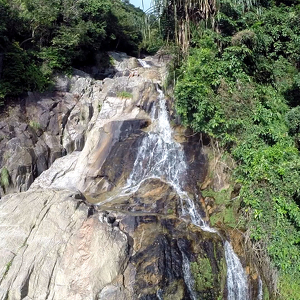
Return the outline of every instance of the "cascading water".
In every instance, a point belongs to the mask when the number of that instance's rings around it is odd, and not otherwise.
[[[158,178],[162,179],[172,186],[180,197],[182,204],[182,216],[190,216],[192,223],[200,227],[205,231],[216,232],[213,228],[210,228],[206,222],[202,219],[195,206],[194,202],[183,189],[184,184],[184,180],[187,174],[187,166],[184,152],[180,144],[175,142],[172,138],[172,130],[168,118],[168,114],[164,95],[162,91],[158,89],[159,94],[158,101],[158,107],[154,105],[151,112],[152,122],[152,129],[143,140],[138,152],[131,174],[123,191],[122,195],[130,194],[138,190],[139,186],[146,180],[154,178]]]
[[[248,299],[248,292],[247,277],[237,256],[234,252],[229,242],[225,241],[224,245],[225,249],[225,257],[227,265],[227,283],[228,295],[228,299],[237,300],[243,299],[246,300]]]
[[[132,172],[123,191],[123,195],[130,194],[137,191],[142,182],[151,178],[159,178],[169,183],[176,191],[180,197],[182,204],[182,214],[190,216],[191,220],[194,225],[199,226],[202,230],[211,232],[218,233],[215,229],[211,228],[201,217],[196,208],[194,202],[183,189],[184,183],[184,179],[187,173],[187,166],[185,156],[180,144],[176,142],[172,139],[172,131],[168,117],[164,95],[162,91],[158,89],[159,94],[158,101],[158,108],[155,104],[151,113],[153,123],[152,129],[143,140],[136,158]],[[248,290],[247,277],[237,256],[234,252],[229,242],[225,241],[225,256],[227,264],[227,274],[228,300],[248,300]],[[192,289],[191,276],[189,270],[189,262],[187,257],[183,253],[183,271],[186,283],[192,298],[196,299]]]
[[[151,66],[146,62],[141,59],[137,59],[140,64],[143,68],[150,68]]]
[[[180,197],[182,209],[182,216],[189,216],[193,224],[199,227],[203,230],[219,234],[216,229],[210,227],[201,217],[193,201],[184,190],[185,180],[187,173],[187,166],[184,152],[180,144],[174,141],[172,137],[172,131],[168,117],[165,98],[163,92],[157,88],[159,93],[158,104],[154,105],[150,115],[152,119],[152,126],[151,130],[143,139],[136,158],[133,168],[126,185],[121,191],[120,196],[124,196],[132,194],[138,190],[142,183],[149,179],[158,178],[166,182],[171,185]],[[227,276],[228,300],[248,300],[248,288],[247,277],[237,256],[234,252],[229,242],[225,241],[224,245],[225,249],[225,255],[227,266]],[[192,299],[196,299],[193,289],[193,282],[190,271],[190,263],[186,255],[182,252],[183,264],[183,272],[185,281]],[[139,60],[142,66],[148,68],[143,60]],[[110,201],[115,198],[109,198],[103,204]]]

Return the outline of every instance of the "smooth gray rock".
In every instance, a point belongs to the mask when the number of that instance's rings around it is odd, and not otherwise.
[[[0,203],[0,254],[0,299],[10,299],[14,300],[25,299],[64,299],[94,299],[97,293],[116,278],[123,268],[128,258],[128,247],[126,235],[117,228],[105,222],[100,222],[98,214],[94,214],[88,218],[88,206],[81,200],[76,200],[75,195],[67,191],[40,190],[4,196]]]

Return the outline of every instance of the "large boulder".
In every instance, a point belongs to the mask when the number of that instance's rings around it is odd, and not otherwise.
[[[109,223],[99,221],[99,215],[92,213],[93,209],[84,202],[82,195],[69,192],[71,191],[40,190],[4,196],[0,204],[0,224],[6,229],[0,231],[0,299],[77,299],[94,299],[96,294],[116,278],[124,268],[128,259],[128,243],[126,235],[120,231],[118,227],[112,227]]]

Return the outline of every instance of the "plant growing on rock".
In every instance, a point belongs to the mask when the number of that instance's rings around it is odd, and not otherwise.
[[[117,93],[117,97],[125,99],[129,99],[133,97],[134,96],[130,93],[126,91],[121,91]]]
[[[3,167],[1,170],[1,176],[0,183],[3,188],[4,188],[8,187],[10,182],[10,178],[8,170],[6,167]]]
[[[40,123],[33,120],[30,120],[29,125],[31,127],[36,130],[40,129],[41,127],[41,125],[39,124]]]
[[[223,266],[224,263],[222,259],[219,263],[219,272],[216,274],[212,267],[210,260],[206,257],[202,257],[199,255],[196,262],[191,262],[191,271],[194,278],[195,290],[201,295],[201,299],[210,300],[217,299],[222,294],[223,286],[226,282],[222,279],[226,277],[226,270],[224,273]]]

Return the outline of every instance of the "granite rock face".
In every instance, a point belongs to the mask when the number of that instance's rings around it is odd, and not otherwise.
[[[2,171],[0,209],[0,300],[15,300],[28,299],[79,300],[94,299],[98,300],[203,299],[226,299],[226,270],[222,237],[217,234],[203,231],[182,216],[182,202],[174,185],[162,178],[149,178],[141,183],[138,189],[127,194],[122,192],[131,173],[143,140],[152,125],[152,108],[159,96],[157,86],[164,77],[165,64],[154,57],[144,59],[152,68],[142,68],[138,60],[119,53],[109,53],[115,61],[115,77],[97,81],[77,70],[71,78],[57,77],[55,91],[48,95],[30,94],[23,106],[16,106],[0,125],[3,135],[0,145]],[[199,183],[203,182],[206,176],[208,164],[198,137],[191,134],[181,127],[177,127],[174,136],[185,152],[189,173],[186,183],[186,192],[194,196],[197,207],[201,208],[201,196],[198,190]]]
[[[23,102],[12,107],[4,115],[0,124],[1,131],[0,136],[0,165],[3,172],[7,173],[7,180],[1,181],[1,186],[0,191],[1,195],[16,192],[24,191],[28,190],[34,179],[51,166],[55,160],[75,150],[79,151],[83,149],[88,125],[92,118],[94,109],[97,109],[101,99],[99,94],[102,88],[102,82],[93,82],[91,78],[73,74],[75,75],[70,79],[61,78],[57,80],[58,84],[56,91],[46,94],[30,93],[28,97]]]
[[[89,213],[90,207],[81,199],[82,195],[73,193],[69,191],[39,190],[6,196],[1,202],[0,220],[2,228],[0,232],[0,279],[0,299],[91,299],[108,284],[112,282],[125,267],[128,257],[128,244],[126,235],[117,228],[105,222],[100,222],[98,217]]]
[[[135,106],[140,104],[147,105],[147,101],[152,97],[151,92],[154,87],[150,80],[138,75],[144,72],[137,60],[124,54],[110,52],[115,72],[130,72],[130,68],[140,66],[136,70],[136,76],[130,78],[127,74],[116,79],[95,80],[82,71],[74,70],[72,77],[64,76],[58,76],[53,91],[42,94],[38,93],[29,93],[27,97],[7,109],[0,118],[0,169],[1,173],[0,188],[0,197],[6,194],[28,190],[34,179],[51,166],[56,159],[73,152],[83,150],[89,132],[102,125],[94,125],[101,118],[111,119],[116,114],[116,121],[126,107],[127,112]],[[117,98],[124,92],[132,94],[132,99]],[[131,115],[133,119],[140,113],[136,107]],[[139,98],[143,94],[144,99]],[[124,117],[121,122],[128,117]]]

